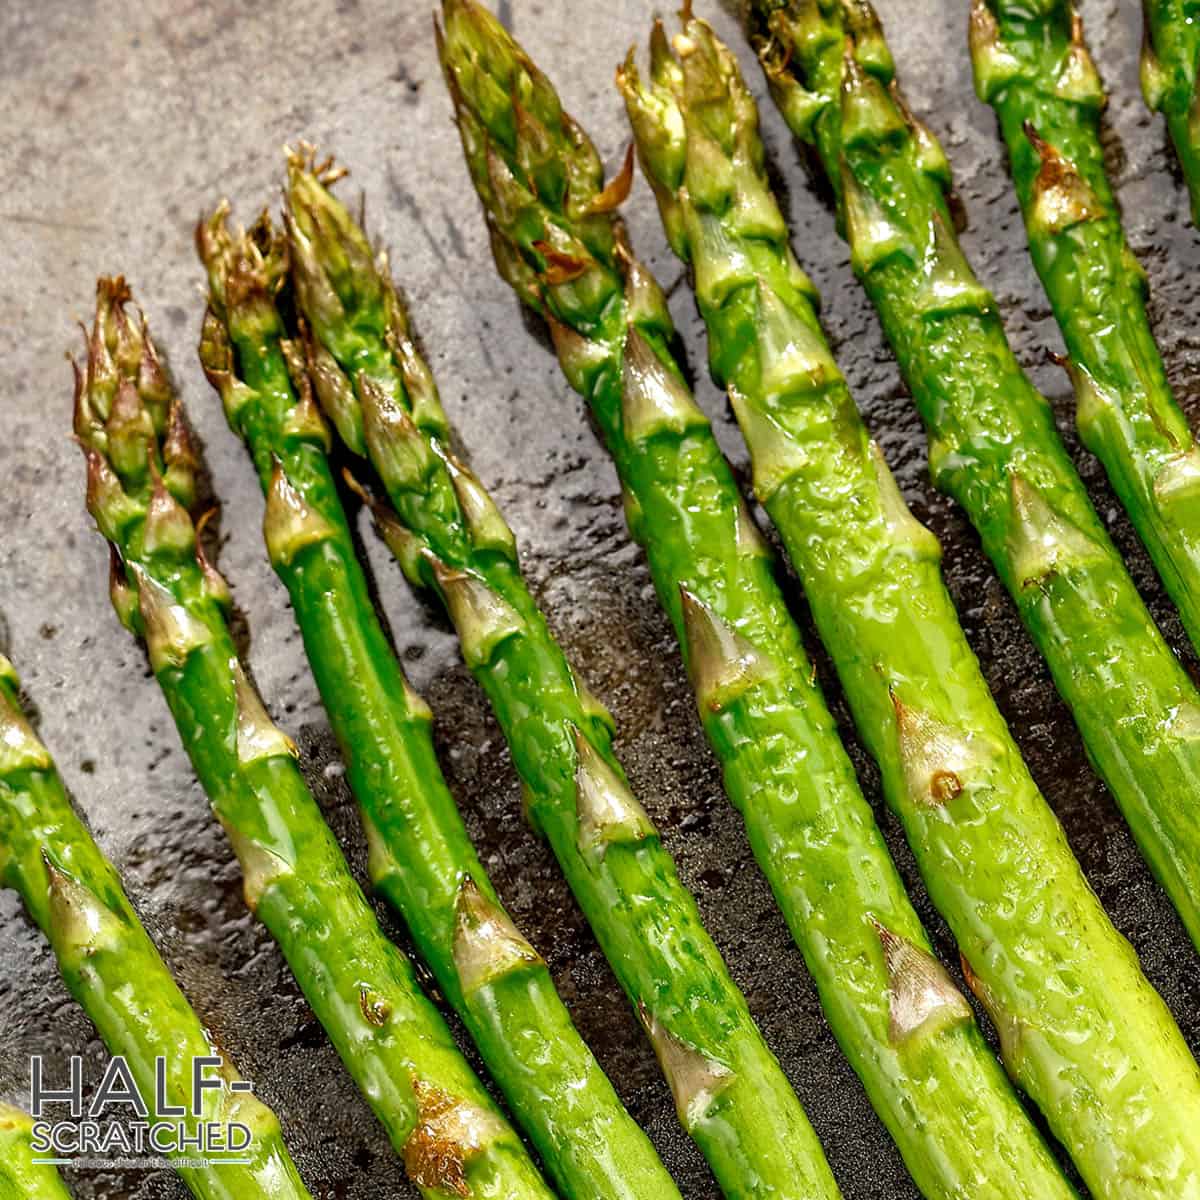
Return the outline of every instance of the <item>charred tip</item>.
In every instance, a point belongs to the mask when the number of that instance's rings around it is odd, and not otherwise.
[[[558,249],[545,240],[537,240],[532,243],[532,248],[543,260],[540,276],[543,283],[548,286],[553,287],[573,282],[583,276],[594,263],[590,255],[580,252],[574,253]]]
[[[467,1179],[466,1168],[505,1128],[497,1116],[464,1099],[454,1097],[432,1084],[414,1077],[412,1083],[417,1109],[417,1120],[402,1149],[402,1158],[408,1176],[418,1188],[468,1198],[472,1193]]]
[[[635,150],[632,141],[626,149],[621,168],[605,187],[588,201],[585,210],[586,215],[608,214],[616,211],[627,199],[632,188]]]
[[[1057,235],[1078,224],[1105,216],[1106,211],[1093,190],[1072,162],[1055,147],[1039,136],[1031,122],[1027,120],[1022,129],[1038,157],[1040,165],[1032,189],[1033,202],[1029,222],[1031,229],[1049,235]]]

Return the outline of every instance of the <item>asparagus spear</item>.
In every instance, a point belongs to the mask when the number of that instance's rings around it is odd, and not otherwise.
[[[32,1120],[25,1112],[0,1102],[0,1200],[70,1200],[70,1196],[53,1165],[38,1162],[34,1153],[31,1140]]]
[[[193,1194],[202,1200],[239,1200],[253,1198],[308,1200],[308,1194],[288,1154],[274,1113],[251,1094],[226,1087],[205,1091],[202,1113],[193,1113],[193,1061],[212,1056],[224,1061],[220,1072],[227,1086],[239,1078],[180,991],[126,897],[117,874],[71,806],[51,756],[29,726],[18,699],[18,679],[8,659],[0,655],[0,880],[19,891],[29,912],[50,943],[67,986],[91,1018],[111,1054],[124,1056],[147,1106],[156,1094],[158,1059],[162,1058],[166,1102],[186,1108],[183,1118],[151,1113],[151,1121],[179,1128],[174,1140],[185,1147],[171,1158],[195,1159],[183,1136],[194,1137],[205,1122],[241,1122],[254,1133],[250,1147],[232,1164],[213,1154],[209,1167],[181,1165],[176,1169]],[[31,1164],[25,1171],[30,1183],[37,1177]],[[0,1111],[0,1129],[12,1118]],[[55,1175],[49,1167],[39,1176]],[[15,1158],[3,1157],[15,1169]]]
[[[1083,40],[1082,22],[1069,0],[1050,0],[1032,9],[1011,0],[973,0],[970,28],[977,91],[998,113],[1036,267],[1063,333],[1070,358],[1066,364],[1076,388],[1078,429],[1084,445],[1099,457],[1148,550],[1195,646],[1200,646],[1200,458],[1186,419],[1174,400],[1147,318],[1145,273],[1126,242],[1104,167],[1098,115],[1105,101],[1101,83]]]
[[[1009,347],[993,299],[972,273],[952,230],[947,162],[933,135],[905,109],[891,80],[891,59],[873,11],[861,0],[844,7],[833,0],[753,0],[749,28],[774,97],[794,133],[813,142],[837,196],[840,227],[850,243],[852,264],[874,302],[930,436],[930,467],[935,483],[962,503],[1079,725],[1092,759],[1117,800],[1149,864],[1177,907],[1195,943],[1200,946],[1200,807],[1190,801],[1200,783],[1200,696],[1151,619],[1057,435],[1049,405],[1027,380]]]
[[[282,281],[287,247],[266,221],[239,239],[230,235],[222,207],[199,230],[198,243],[212,286],[202,346],[205,367],[224,400],[231,427],[248,442],[267,497],[265,528],[273,565],[288,589],[332,726],[343,749],[369,838],[371,880],[405,919],[424,959],[433,967],[442,991],[456,1009],[563,1194],[578,1200],[679,1200],[679,1194],[648,1139],[625,1111],[611,1085],[572,1023],[545,964],[506,915],[470,841],[438,765],[432,742],[430,711],[408,684],[376,616],[335,486],[299,347],[286,340],[272,289]],[[357,277],[374,283],[369,250]],[[299,384],[299,398],[289,382],[289,356]],[[298,425],[318,436],[296,437]],[[292,177],[305,171],[296,159]]]
[[[369,452],[412,532],[392,526],[411,578],[438,587],[457,628],[465,658],[491,700],[525,785],[529,816],[551,846],[620,983],[638,1012],[672,1089],[680,1121],[705,1154],[723,1191],[731,1197],[834,1197],[839,1194],[811,1127],[775,1058],[767,1048],[652,823],[632,793],[611,748],[611,719],[573,674],[521,576],[511,533],[473,474],[447,450],[447,428],[428,371],[415,355],[402,312],[384,275],[377,274],[363,236],[339,204],[294,171],[291,196],[297,291],[315,332],[314,358],[325,391],[353,397],[355,417],[339,423],[362,431],[358,447]],[[458,22],[475,20],[468,9],[448,7],[450,47],[461,35]]]
[[[1127,1194],[1129,1177],[1166,1179],[1179,1162],[1190,1162],[1189,1183],[1200,1187],[1197,1070],[1165,1006],[1142,975],[1129,946],[1109,921],[1071,854],[1057,820],[1039,793],[992,699],[940,576],[938,541],[910,514],[878,449],[870,439],[819,327],[813,292],[790,254],[784,221],[766,180],[755,105],[732,54],[701,20],[688,19],[671,47],[659,25],[652,40],[652,76],[643,85],[631,56],[621,77],[641,157],[675,250],[693,269],[716,381],[727,388],[751,453],[756,492],[783,536],[868,747],[878,761],[887,798],[903,822],[932,897],[949,923],[990,1010],[1003,1015],[1001,1045],[1009,1069],[1033,1097],[1097,1194]],[[1109,1171],[1113,1153],[1135,1165],[1117,1179]],[[1146,1114],[1153,1112],[1157,1138],[1145,1137]]]
[[[1200,57],[1200,6],[1193,0],[1143,0],[1145,31],[1141,60],[1141,86],[1146,103],[1151,109],[1164,113],[1190,195],[1193,222],[1200,225],[1200,101],[1197,97],[1196,83]]]
[[[113,552],[111,599],[122,622],[145,640],[151,663],[192,763],[242,864],[246,902],[275,937],[316,1015],[387,1132],[413,1183],[431,1200],[454,1195],[508,1200],[551,1197],[517,1137],[457,1049],[441,1016],[421,991],[408,960],[383,934],[305,783],[291,741],[274,725],[239,662],[226,622],[229,590],[203,552],[189,509],[193,503],[195,463],[181,408],[163,372],[144,323],[139,327],[125,310],[130,292],[121,279],[101,280],[86,372],[77,389],[75,427],[88,462],[88,508]],[[315,532],[299,508],[278,518],[271,536],[296,553]],[[325,433],[317,411],[311,406],[298,411],[289,431],[296,443]]]

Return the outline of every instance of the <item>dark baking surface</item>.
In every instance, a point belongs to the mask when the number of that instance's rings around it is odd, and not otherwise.
[[[196,1008],[274,1109],[315,1197],[415,1196],[265,932],[244,909],[235,861],[198,788],[142,655],[107,607],[105,550],[83,509],[83,466],[69,439],[69,373],[61,355],[78,340],[72,319],[88,315],[96,273],[125,271],[169,357],[222,504],[220,564],[233,585],[254,673],[276,718],[298,738],[310,780],[361,876],[364,854],[356,814],[286,600],[261,548],[259,487],[195,361],[202,279],[190,246],[199,209],[228,193],[243,218],[277,199],[284,142],[310,137],[353,168],[343,194],[366,193],[369,227],[388,244],[453,423],[517,533],[531,579],[569,651],[620,722],[619,750],[750,1003],[806,1105],[849,1200],[916,1198],[899,1159],[825,1025],[803,965],[752,859],[702,737],[671,633],[622,518],[614,472],[544,343],[493,271],[433,54],[428,0],[83,2],[0,5],[0,109],[4,114],[0,226],[0,602],[9,648],[63,775]],[[927,482],[925,438],[821,196],[773,110],[764,107],[764,132],[803,263],[824,295],[826,327],[853,389],[916,511],[944,540],[948,581],[1002,708],[1100,896],[1182,1024],[1193,1050],[1200,1050],[1200,961],[1143,864],[967,523]],[[441,615],[413,595],[364,524],[364,548],[405,667],[435,708],[443,765],[490,872],[521,925],[546,956],[581,1028],[691,1199],[717,1197],[703,1161],[680,1131],[655,1062],[547,851],[521,823],[518,785],[500,735]],[[1030,263],[991,112],[973,97],[965,41],[966,5],[953,0],[879,0],[909,100],[944,141],[971,221],[965,248],[1002,305],[1018,352],[1054,405],[1084,479],[1173,646],[1196,669],[1180,627],[1094,460],[1077,447],[1065,377],[1046,357],[1060,342]],[[1129,234],[1151,277],[1157,330],[1182,404],[1200,421],[1199,250],[1161,122],[1147,114],[1137,88],[1137,0],[1083,0],[1089,38],[1110,92],[1108,147]],[[499,7],[614,165],[628,140],[611,72],[630,42],[646,38],[652,6],[631,0],[514,0]],[[12,892],[0,893],[0,1097],[26,1103],[29,1055],[42,1052],[61,1079],[68,1054],[83,1052],[93,1072],[105,1054]],[[703,332],[678,264],[667,252],[648,191],[640,179],[626,208],[634,242],[668,287],[701,399],[739,470],[747,456],[705,368]],[[930,905],[894,819],[880,806],[876,773],[854,738],[828,661],[817,655],[829,695],[908,885],[947,962],[956,962],[952,941]],[[77,1197],[177,1198],[186,1192],[170,1174],[70,1174]],[[732,21],[709,0],[696,5],[738,49],[756,93],[764,89]]]

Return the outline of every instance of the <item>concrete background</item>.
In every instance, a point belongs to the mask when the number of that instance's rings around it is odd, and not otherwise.
[[[806,1104],[849,1200],[917,1195],[824,1023],[801,961],[753,863],[701,735],[671,633],[623,525],[614,473],[538,333],[493,271],[436,65],[427,0],[261,0],[253,5],[224,0],[48,0],[0,6],[0,111],[4,111],[0,228],[0,602],[10,649],[65,778],[194,1004],[276,1112],[314,1196],[350,1199],[415,1195],[265,934],[244,910],[233,856],[208,812],[142,655],[107,607],[105,550],[83,509],[83,465],[69,438],[70,381],[63,354],[80,343],[73,319],[88,316],[97,273],[126,272],[172,365],[223,507],[221,562],[244,617],[250,663],[273,714],[299,739],[310,778],[359,870],[363,856],[357,820],[284,594],[269,569],[260,539],[261,498],[247,458],[195,363],[202,282],[190,234],[200,210],[228,194],[244,219],[277,200],[284,143],[306,136],[339,156],[354,172],[344,192],[365,191],[369,226],[389,247],[452,420],[516,530],[536,588],[570,652],[621,723],[620,751],[764,1029]],[[927,483],[924,439],[867,301],[852,278],[824,197],[769,107],[763,125],[772,163],[784,182],[797,253],[824,295],[827,327],[842,365],[915,510],[944,540],[949,581],[1000,703],[1101,897],[1199,1049],[1200,963],[1141,861],[967,524]],[[691,1198],[717,1196],[701,1158],[681,1134],[654,1061],[548,854],[519,821],[519,789],[496,728],[440,614],[412,596],[369,532],[363,541],[398,649],[436,712],[444,767],[504,898],[547,959],[581,1027]],[[945,141],[972,224],[964,245],[1004,309],[1017,349],[1070,431],[1066,379],[1045,358],[1060,342],[1029,261],[993,118],[971,93],[963,5],[949,0],[879,0],[910,103]],[[1132,240],[1151,276],[1158,331],[1183,404],[1197,418],[1197,243],[1161,123],[1145,113],[1135,77],[1140,21],[1136,0],[1082,0],[1089,37],[1110,92],[1110,155]],[[611,72],[631,41],[645,38],[653,5],[632,0],[509,0],[500,8],[615,166],[628,139]],[[29,1054],[46,1053],[56,1071],[81,1050],[94,1070],[104,1054],[12,892],[0,894],[0,1096],[19,1102],[27,1090]],[[739,470],[747,460],[723,402],[705,375],[702,331],[678,265],[667,253],[648,191],[640,179],[626,210],[634,242],[668,286],[702,401]],[[1066,433],[1082,472],[1172,644],[1195,670],[1182,633],[1095,464]],[[76,1196],[164,1200],[185,1194],[170,1174],[70,1177]],[[880,810],[889,841],[945,958],[956,960],[892,818]],[[877,777],[855,741],[827,660],[817,659],[871,798],[878,804]],[[764,90],[731,20],[707,0],[696,6],[740,50],[755,91]]]

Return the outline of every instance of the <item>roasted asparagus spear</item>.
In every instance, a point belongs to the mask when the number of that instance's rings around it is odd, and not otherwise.
[[[1173,397],[1146,313],[1146,276],[1125,239],[1117,206],[1105,172],[1099,120],[1105,97],[1099,77],[1084,43],[1081,19],[1070,0],[1050,0],[1032,9],[1014,0],[973,0],[969,32],[977,92],[997,110],[1033,258],[1064,338],[1077,400],[1077,426],[1084,445],[1098,456],[1152,558],[1194,644],[1200,649],[1200,459],[1189,425]]]
[[[1143,0],[1145,31],[1141,60],[1141,86],[1146,103],[1152,109],[1164,114],[1190,196],[1193,222],[1200,225],[1200,102],[1197,97],[1197,72],[1200,67],[1200,6],[1193,0]]]
[[[101,280],[87,368],[77,388],[75,430],[88,462],[88,508],[112,550],[111,601],[124,624],[145,641],[151,662],[191,761],[242,864],[246,902],[275,937],[313,1010],[387,1132],[413,1183],[431,1200],[453,1194],[508,1200],[551,1197],[517,1136],[463,1058],[439,1013],[421,991],[408,960],[383,934],[300,772],[293,743],[273,724],[239,661],[226,621],[229,590],[204,553],[191,514],[196,466],[180,404],[168,383],[146,330],[127,313],[128,291],[122,280]],[[277,513],[268,536],[284,555],[298,553],[315,532],[302,506]],[[298,443],[325,433],[312,404],[296,413],[288,435]]]
[[[558,1187],[570,1200],[680,1200],[678,1192],[647,1138],[625,1111],[612,1086],[573,1025],[542,960],[506,915],[473,847],[438,765],[432,742],[430,710],[408,685],[372,605],[327,458],[327,435],[315,406],[300,346],[286,339],[274,291],[284,280],[287,246],[265,220],[246,235],[233,236],[221,208],[199,228],[198,243],[212,286],[201,351],[206,371],[223,398],[230,425],[248,444],[267,497],[264,528],[273,565],[287,588],[332,725],[343,749],[371,847],[368,867],[373,883],[404,918],[446,997],[459,1013]],[[346,268],[361,283],[375,282],[369,249],[365,261]],[[302,157],[292,161],[292,178],[307,177]]]
[[[0,1200],[71,1200],[54,1166],[39,1161],[33,1150],[32,1139],[32,1120],[25,1112],[0,1102]]]
[[[888,800],[901,818],[932,897],[954,932],[976,988],[1000,1025],[1002,1050],[1010,1070],[1034,1098],[1094,1189],[1128,1187],[1107,1172],[1113,1150],[1137,1161],[1147,1177],[1195,1153],[1200,1143],[1177,1116],[1181,1096],[1197,1111],[1196,1067],[1173,1021],[1089,887],[991,697],[940,576],[938,541],[911,516],[878,449],[870,439],[819,327],[813,291],[791,256],[783,219],[765,174],[756,107],[733,56],[703,21],[691,18],[672,42],[655,27],[650,78],[643,83],[631,57],[621,77],[639,149],[674,249],[692,267],[716,380],[728,391],[751,454],[755,489],[778,529],[804,585],[818,629],[832,655],[862,735],[878,763]],[[1161,1113],[1159,1144],[1146,1140],[1134,1111]],[[1124,1076],[1111,1071],[1114,1058],[1132,1067]]]
[[[198,1158],[182,1141],[196,1136],[201,1124],[237,1122],[249,1127],[254,1138],[237,1163],[223,1162],[214,1154],[210,1166],[181,1165],[177,1172],[199,1200],[308,1200],[309,1196],[288,1154],[274,1113],[251,1094],[229,1088],[238,1076],[185,999],[126,897],[118,875],[72,807],[49,752],[32,731],[19,703],[17,675],[7,659],[0,655],[0,880],[19,891],[28,911],[50,943],[68,988],[90,1017],[110,1052],[124,1057],[147,1107],[156,1095],[161,1058],[166,1103],[186,1109],[182,1118],[152,1113],[153,1122],[177,1124],[180,1132],[172,1158]],[[202,1113],[193,1112],[193,1061],[210,1057],[220,1059],[226,1087],[204,1091]],[[30,1166],[23,1176],[32,1181],[47,1176]],[[13,1118],[0,1114],[0,1127]],[[8,1126],[16,1137],[19,1122]]]

